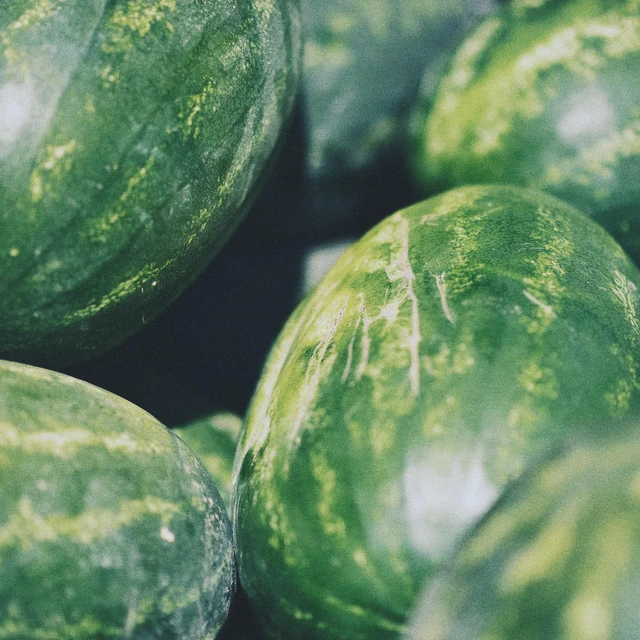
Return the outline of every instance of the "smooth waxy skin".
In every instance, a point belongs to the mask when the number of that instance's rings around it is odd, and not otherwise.
[[[225,620],[235,587],[235,566],[230,521],[213,481],[193,452],[147,413],[120,398],[72,378],[33,367],[0,361],[0,568],[0,637],[16,639],[77,638],[211,639]]]
[[[350,248],[286,325],[272,351],[249,411],[236,460],[233,517],[241,582],[271,638],[394,638],[406,630],[406,618],[421,587],[451,551],[459,536],[491,505],[501,489],[548,443],[569,432],[582,430],[638,411],[638,272],[613,239],[587,217],[551,197],[510,187],[471,187],[447,193],[390,216]]]
[[[120,342],[170,303],[209,261],[239,222],[255,184],[272,151],[293,99],[299,70],[300,26],[298,0],[13,0],[0,7],[0,295],[0,354],[13,359],[57,365],[81,360]]]
[[[432,585],[418,607],[411,640],[504,640],[516,638],[531,640],[632,640],[637,637],[640,620],[637,598],[640,579],[640,449],[637,428],[624,438],[610,438],[598,443],[571,447],[536,466],[513,486],[461,547],[454,561]]]
[[[308,29],[304,50],[304,79],[303,100],[308,138],[307,162],[309,174],[316,179],[333,179],[377,166],[391,154],[396,154],[404,139],[407,115],[417,95],[421,77],[426,69],[433,78],[437,76],[451,54],[454,46],[471,27],[497,4],[495,0],[443,0],[406,0],[400,3],[390,0],[378,0],[374,3],[364,0],[308,0],[303,7]]]
[[[172,431],[177,435],[194,451],[212,477],[225,504],[229,506],[232,484],[232,471],[242,420],[239,416],[231,413],[219,412],[197,420]]]
[[[548,0],[533,2],[515,0],[499,13],[486,19],[458,50],[451,67],[441,83],[433,105],[429,101],[415,110],[415,172],[426,192],[468,183],[511,183],[543,189],[577,206],[608,228],[635,260],[640,259],[640,113],[640,86],[636,80],[640,72],[640,13],[636,0]]]

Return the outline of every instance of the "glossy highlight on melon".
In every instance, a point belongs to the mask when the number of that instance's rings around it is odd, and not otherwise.
[[[425,595],[417,609],[410,640],[510,640],[514,638],[533,640],[600,639],[633,640],[637,637],[640,620],[637,596],[640,585],[640,440],[636,424],[622,437],[605,437],[601,442],[570,444],[535,466],[512,486],[456,553],[455,561],[444,570]]]
[[[514,187],[482,186],[456,189],[391,215],[348,249],[315,290],[294,312],[274,346],[249,410],[236,459],[232,511],[240,580],[269,638],[343,639],[396,638],[407,630],[407,618],[422,587],[453,550],[459,537],[491,506],[504,486],[550,443],[571,433],[614,427],[639,410],[638,375],[640,324],[638,290],[640,273],[612,238],[588,217],[549,195]]]
[[[13,0],[0,7],[0,339],[0,355],[10,359],[57,366],[86,358],[121,342],[160,312],[196,277],[240,222],[291,108],[300,67],[300,21],[298,0]]]
[[[235,588],[235,563],[230,521],[213,481],[195,454],[159,422],[130,402],[73,378],[30,366],[0,360],[0,638],[73,638],[78,640],[104,638],[207,640],[215,636],[226,618]]]
[[[640,18],[637,2],[630,0],[546,0],[535,2],[514,0],[499,12],[485,19],[461,46],[440,85],[433,106],[428,99],[414,114],[415,172],[425,192],[471,183],[509,183],[542,189],[568,201],[604,225],[636,260],[640,259],[640,89]]]

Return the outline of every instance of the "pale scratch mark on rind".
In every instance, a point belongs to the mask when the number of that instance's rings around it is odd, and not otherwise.
[[[363,331],[361,343],[361,351],[359,363],[355,374],[356,382],[361,380],[368,363],[371,340],[369,333],[369,327],[374,319],[366,315],[366,307],[364,301],[364,295],[360,293],[361,303],[359,308],[363,323]]]
[[[322,371],[322,365],[325,360],[326,353],[333,340],[339,326],[344,316],[347,305],[347,301],[345,301],[338,313],[327,325],[323,330],[321,334],[320,339],[313,352],[310,358],[300,396],[300,402],[295,417],[293,427],[290,433],[291,442],[295,442],[305,416],[308,412],[319,384]]]
[[[557,317],[551,305],[546,304],[541,301],[528,291],[524,290],[523,292],[524,296],[528,298],[531,302],[540,308],[548,317],[553,318]]]
[[[347,354],[347,360],[343,374],[341,379],[342,383],[345,383],[347,379],[351,369],[353,357],[353,353],[354,345],[357,333],[360,323],[362,319],[362,316],[359,316],[356,322],[353,335],[348,345]]]
[[[435,276],[436,285],[440,296],[440,300],[441,304],[444,314],[447,319],[451,324],[455,324],[456,320],[454,315],[448,303],[447,296],[445,278],[445,271],[440,274]]]
[[[420,388],[420,367],[419,346],[422,339],[420,331],[418,299],[414,289],[415,275],[410,264],[409,253],[409,222],[403,218],[403,228],[401,236],[402,240],[400,259],[397,265],[397,270],[393,273],[386,271],[391,282],[401,278],[405,287],[405,295],[410,300],[412,309],[411,316],[411,333],[407,337],[404,345],[410,353],[409,375],[412,395],[417,396]]]

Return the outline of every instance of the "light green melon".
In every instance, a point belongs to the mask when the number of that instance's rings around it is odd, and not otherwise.
[[[517,637],[532,640],[632,640],[637,637],[640,620],[637,597],[640,586],[640,440],[635,424],[624,437],[604,437],[601,442],[581,443],[571,442],[532,469],[509,489],[490,513],[463,543],[451,565],[445,568],[422,599],[416,613],[410,640],[510,640]]]
[[[191,449],[147,413],[127,401],[78,380],[42,369],[0,360],[0,637],[12,640],[91,640],[112,638],[198,640],[211,640],[225,621],[235,589],[235,561],[229,517],[213,481]]]
[[[454,548],[458,539],[493,503],[500,492],[547,444],[570,433],[616,427],[639,409],[638,376],[640,325],[638,290],[640,274],[608,234],[583,214],[550,196],[513,187],[470,187],[451,191],[391,215],[348,249],[313,292],[295,311],[274,346],[248,412],[235,465],[233,520],[241,582],[269,638],[378,640],[401,637],[418,593]]]
[[[433,105],[429,94],[415,110],[413,126],[414,142],[413,165],[424,193],[463,184],[480,183],[508,183],[543,189],[573,204],[605,226],[635,259],[640,259],[640,89],[640,12],[637,0],[546,0],[533,2],[524,0],[512,2],[499,12],[485,19],[459,48],[451,66],[441,82]]]

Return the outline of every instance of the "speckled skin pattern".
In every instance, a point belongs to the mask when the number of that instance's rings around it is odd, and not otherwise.
[[[10,359],[57,366],[89,357],[122,341],[169,304],[200,272],[238,224],[292,106],[300,69],[301,28],[298,0],[21,0],[4,3],[0,10],[0,346],[0,355]]]
[[[220,496],[204,466],[184,443],[148,414],[125,400],[75,379],[35,367],[0,361],[0,568],[0,637],[11,639],[75,638],[79,640],[102,638],[208,640],[214,637],[227,615],[235,587],[235,563],[230,521]]]
[[[640,260],[640,128],[640,6],[637,0],[515,0],[500,12],[485,19],[459,49],[447,74],[442,79],[433,106],[429,95],[414,115],[414,170],[425,192],[470,183],[508,183],[538,188],[558,196],[594,217],[612,233],[636,261]]]
[[[476,187],[457,189],[393,214],[350,247],[307,300],[297,308],[273,348],[248,414],[235,465],[236,482],[232,505],[241,582],[271,638],[343,639],[395,638],[406,630],[406,619],[420,589],[450,552],[463,532],[488,509],[506,483],[550,442],[567,433],[614,424],[639,410],[638,367],[640,328],[637,269],[609,235],[585,215],[549,196],[515,187]]]

